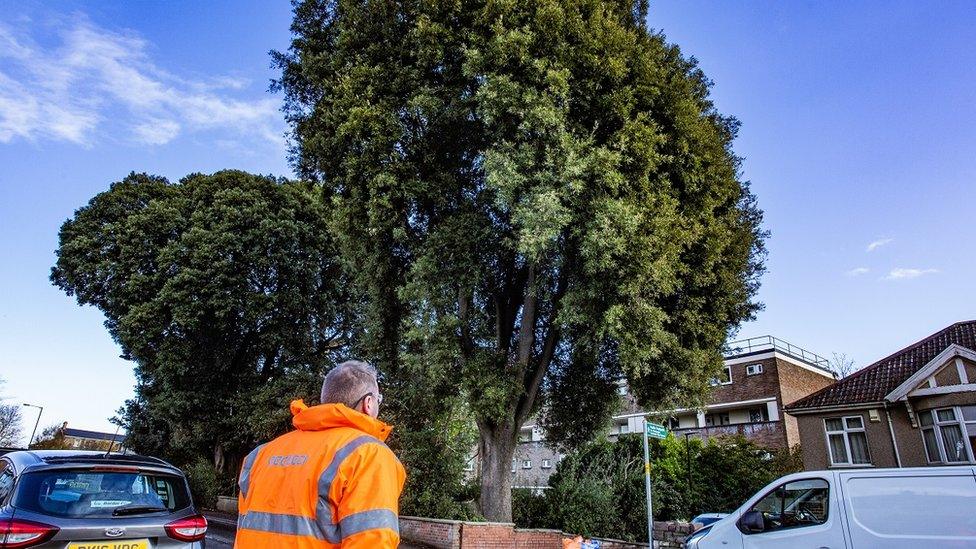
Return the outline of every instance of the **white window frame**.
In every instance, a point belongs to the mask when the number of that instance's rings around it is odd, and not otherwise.
[[[961,406],[952,406],[948,407],[934,408],[919,412],[919,432],[923,442],[923,450],[925,451],[927,463],[931,464],[954,465],[963,465],[976,463],[969,440],[969,433],[973,432],[976,436],[976,421],[966,420],[963,415]],[[957,425],[960,429],[967,460],[963,461],[948,461],[941,427]],[[928,430],[932,430],[935,436],[940,461],[930,461],[928,449],[923,432]],[[938,411],[952,409],[956,419],[944,421],[938,419]],[[932,424],[922,426],[920,417],[927,413],[932,420]]]
[[[823,418],[826,448],[831,466],[856,467],[869,467],[873,466],[870,446],[867,435],[864,417],[860,415],[854,415],[850,416],[839,416]],[[849,433],[859,433],[863,433],[865,438],[865,444],[868,454],[866,463],[854,463],[849,438]],[[835,462],[831,446],[830,435],[842,435],[848,462]],[[842,430],[838,431],[832,431],[827,429],[827,420],[840,419],[842,424]],[[856,418],[861,422],[861,428],[848,428],[847,419],[853,419]]]
[[[543,459],[542,462],[541,468],[544,469],[548,469],[552,468],[552,465],[551,460],[547,459]]]
[[[762,363],[757,363],[755,364],[751,364],[746,367],[746,375],[748,376],[759,375],[763,374],[764,371]]]
[[[517,468],[517,460],[516,458],[512,458],[511,472],[514,473],[516,472]]]
[[[522,463],[522,469],[531,469],[532,467],[532,461],[530,460],[523,460]]]
[[[728,381],[722,381],[720,377],[715,377],[711,378],[709,382],[711,386],[728,385],[732,384],[732,365],[728,365],[723,367],[728,376]]]

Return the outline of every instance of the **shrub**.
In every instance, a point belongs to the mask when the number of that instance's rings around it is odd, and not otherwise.
[[[559,464],[543,496],[535,496],[523,490],[513,493],[513,518],[518,526],[557,529],[584,535],[646,542],[646,505],[642,438],[638,435],[622,435],[616,442],[604,441],[592,443],[565,457]],[[803,469],[798,446],[790,450],[772,451],[761,447],[740,436],[712,440],[707,443],[694,439],[687,441],[671,437],[650,443],[655,520],[687,520],[702,512],[729,512],[762,487],[780,476]]]
[[[551,501],[543,494],[536,495],[532,490],[526,489],[513,489],[513,521],[520,526],[528,528],[545,528],[552,523],[551,512],[549,505]]]
[[[183,469],[187,477],[195,504],[199,507],[210,509],[215,508],[218,495],[234,494],[235,479],[219,472],[210,461],[200,458],[187,467]]]

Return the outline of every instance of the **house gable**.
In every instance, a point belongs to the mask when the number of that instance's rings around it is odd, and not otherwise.
[[[910,396],[922,396],[964,391],[976,391],[976,378],[971,377],[970,373],[976,371],[976,351],[953,343],[888,394],[884,399],[892,402],[906,399]]]

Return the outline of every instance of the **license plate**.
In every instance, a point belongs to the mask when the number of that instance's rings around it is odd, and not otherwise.
[[[149,543],[148,539],[141,539],[139,540],[103,540],[80,542],[73,542],[68,544],[68,549],[149,549]]]

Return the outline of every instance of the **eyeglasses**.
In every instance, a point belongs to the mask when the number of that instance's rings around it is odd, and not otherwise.
[[[368,396],[374,397],[377,401],[377,405],[382,405],[383,397],[382,393],[374,393],[371,391],[365,394],[355,401],[352,407],[354,409],[358,408],[359,404]]]

